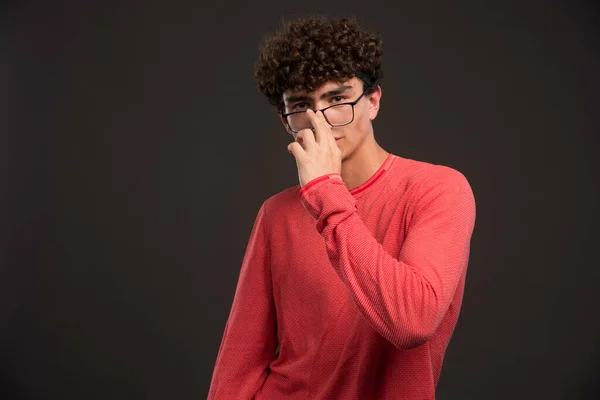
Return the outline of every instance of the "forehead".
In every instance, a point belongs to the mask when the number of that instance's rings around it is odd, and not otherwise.
[[[317,98],[322,94],[339,88],[342,86],[350,86],[353,88],[347,90],[353,90],[360,85],[361,82],[358,78],[354,77],[348,80],[338,81],[329,81],[325,83],[313,91],[308,93],[306,90],[293,91],[289,90],[283,93],[283,100],[286,101],[289,97],[294,96],[304,96]]]

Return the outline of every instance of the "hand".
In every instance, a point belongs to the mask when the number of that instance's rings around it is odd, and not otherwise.
[[[307,109],[306,113],[311,122],[313,129],[305,129],[298,132],[296,136],[296,140],[288,145],[288,151],[294,155],[297,164],[300,186],[302,187],[315,178],[332,173],[341,173],[341,152],[335,141],[331,128],[325,119],[321,111],[315,112]],[[302,146],[298,141],[302,141]]]

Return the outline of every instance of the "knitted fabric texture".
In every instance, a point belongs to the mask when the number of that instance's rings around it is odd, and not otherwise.
[[[382,166],[367,182],[349,191],[339,175],[333,174],[315,179],[303,188],[292,187],[266,200],[258,212],[242,264],[234,299],[217,357],[208,398],[212,400],[281,400],[329,399],[360,400],[433,399],[445,352],[456,324],[463,296],[470,244],[475,221],[475,202],[469,183],[461,173],[451,168],[408,159],[390,154]]]

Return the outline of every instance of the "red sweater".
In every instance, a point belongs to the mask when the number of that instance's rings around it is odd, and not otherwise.
[[[433,399],[445,351],[456,324],[463,296],[470,242],[475,220],[475,204],[470,186],[462,174],[450,168],[390,155],[378,171],[367,182],[349,191],[337,173],[317,178],[301,189],[296,185],[266,200],[259,210],[244,257],[232,307],[217,358],[208,398],[212,400],[282,400],[331,399],[352,400]]]

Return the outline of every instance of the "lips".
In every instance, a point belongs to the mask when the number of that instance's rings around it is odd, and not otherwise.
[[[335,138],[336,141],[340,140],[341,138],[342,140],[341,136],[340,138]]]

